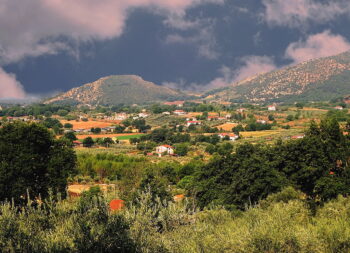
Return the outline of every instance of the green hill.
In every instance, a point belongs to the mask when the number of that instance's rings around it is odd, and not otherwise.
[[[76,104],[99,105],[135,104],[142,104],[152,102],[173,100],[180,99],[184,99],[188,97],[187,95],[179,91],[168,88],[167,87],[159,86],[151,82],[145,81],[141,77],[133,75],[117,75],[115,76],[110,76],[102,78],[94,82],[86,84],[80,87],[74,88],[65,93],[59,95],[46,101],[46,103]]]
[[[333,98],[342,97],[350,94],[350,52],[346,52],[339,55],[309,61],[253,77],[234,84],[232,86],[217,90],[211,91],[206,94],[211,99],[238,102],[252,102],[256,103],[273,102],[315,101],[328,100]]]

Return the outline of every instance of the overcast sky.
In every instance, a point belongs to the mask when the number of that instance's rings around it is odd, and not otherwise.
[[[204,90],[223,86],[256,74],[315,58],[337,54],[350,49],[350,0],[166,0],[0,0],[0,98],[9,97],[22,98],[28,96],[40,96],[68,90],[107,75],[122,74],[134,74],[160,85],[193,90]]]

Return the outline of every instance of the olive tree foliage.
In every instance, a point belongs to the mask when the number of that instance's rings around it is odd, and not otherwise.
[[[56,140],[50,131],[45,127],[39,124],[31,123],[16,122],[5,124],[0,130],[0,201],[13,199],[17,203],[23,202],[24,199],[28,197],[34,198],[39,197],[45,198],[50,188],[55,193],[60,192],[65,195],[65,189],[67,185],[67,177],[73,172],[76,161],[76,157],[70,143],[65,140]]]
[[[34,207],[29,200],[27,205],[23,207],[17,207],[8,202],[0,203],[0,211],[2,215],[0,217],[0,244],[1,252],[88,252],[107,253],[112,252],[137,252],[134,242],[130,236],[129,225],[121,213],[114,213],[109,211],[108,203],[100,192],[85,192],[80,199],[66,201],[68,200],[61,200],[57,201],[50,197],[36,207]]]

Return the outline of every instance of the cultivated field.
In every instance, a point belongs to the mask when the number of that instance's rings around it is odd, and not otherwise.
[[[226,123],[221,125],[215,126],[219,129],[224,129],[222,130],[227,131],[231,132],[233,127],[237,126],[239,124],[235,123]]]
[[[118,123],[112,122],[98,121],[90,120],[86,122],[82,121],[74,121],[76,120],[69,121],[65,120],[61,120],[61,122],[64,126],[65,123],[69,123],[73,125],[73,128],[74,130],[79,129],[85,129],[98,128],[102,128],[106,127],[111,126]]]
[[[267,136],[276,135],[282,132],[278,130],[266,130],[264,131],[254,131],[244,132],[240,132],[240,135],[243,135],[241,136],[247,138],[252,137],[263,137]]]

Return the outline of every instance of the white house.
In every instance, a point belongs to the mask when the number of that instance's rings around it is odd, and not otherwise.
[[[268,111],[276,111],[277,110],[276,105],[269,105],[268,107]]]
[[[118,113],[117,115],[116,113],[115,120],[124,120],[128,118],[128,115],[125,113]]]
[[[228,136],[231,141],[234,141],[238,139],[239,137],[238,135],[231,133],[221,133],[217,135],[222,139]]]
[[[140,114],[139,112],[138,117],[143,118],[145,118],[149,116],[147,113],[143,112],[141,113]]]
[[[168,145],[160,145],[162,146],[157,146],[156,149],[156,153],[160,156],[165,153],[169,155],[174,155],[174,148],[172,146]]]
[[[185,111],[181,110],[176,110],[172,112],[176,115],[184,115],[187,113]]]
[[[345,109],[341,106],[337,106],[335,107],[334,108],[334,109],[338,110],[342,110]]]
[[[188,127],[192,125],[201,125],[201,122],[199,121],[187,121],[187,127]]]
[[[267,124],[267,121],[265,120],[258,120],[255,122],[262,124]]]

